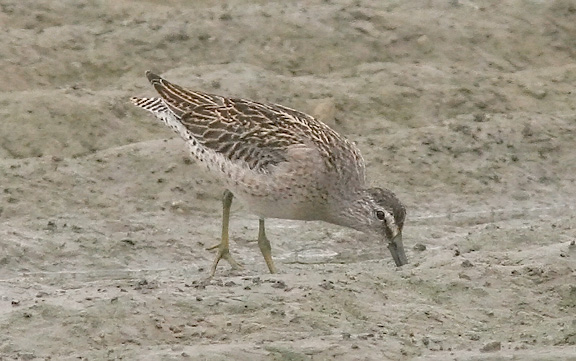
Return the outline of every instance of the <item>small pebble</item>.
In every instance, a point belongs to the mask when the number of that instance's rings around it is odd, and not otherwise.
[[[270,286],[274,288],[285,289],[287,287],[285,282],[280,280],[279,280],[275,282]]]
[[[334,283],[335,282],[331,281],[324,280],[323,282],[319,284],[320,287],[325,289],[328,290],[333,289],[335,288]]]
[[[25,361],[30,361],[36,358],[36,355],[33,353],[21,353],[19,354],[20,360]]]
[[[420,252],[422,252],[426,250],[427,248],[424,244],[418,243],[413,246],[413,250]]]
[[[494,341],[486,344],[481,348],[480,349],[481,352],[493,352],[500,351],[501,349],[501,342],[499,341]]]
[[[473,267],[473,264],[468,260],[464,260],[461,264],[462,267],[468,268]]]
[[[422,339],[422,343],[426,346],[428,346],[430,343],[430,338],[428,337],[423,337]]]

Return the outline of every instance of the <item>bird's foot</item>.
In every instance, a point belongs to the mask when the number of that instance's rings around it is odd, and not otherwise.
[[[217,249],[217,254],[213,262],[209,278],[212,278],[214,275],[218,264],[221,259],[225,259],[231,265],[232,269],[239,269],[244,267],[236,261],[234,259],[230,254],[228,246],[220,243],[216,245],[206,249],[209,250]]]

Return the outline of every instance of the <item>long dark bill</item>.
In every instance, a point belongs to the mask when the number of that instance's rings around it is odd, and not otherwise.
[[[400,231],[390,242],[388,247],[395,262],[398,267],[402,266],[408,263],[407,258],[405,254],[402,239],[402,234]]]

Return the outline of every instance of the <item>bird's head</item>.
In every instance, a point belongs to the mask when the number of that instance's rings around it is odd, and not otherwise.
[[[388,243],[388,247],[397,266],[401,266],[408,263],[407,258],[404,251],[402,239],[402,231],[406,215],[406,210],[404,206],[399,200],[394,193],[386,189],[378,188],[371,188],[366,191],[370,196],[371,200],[370,205],[373,209],[373,219],[370,223],[370,230],[380,236]]]
[[[401,266],[408,263],[404,250],[402,240],[402,234],[406,213],[406,209],[393,192],[389,190],[380,188],[369,188],[361,191],[360,196],[350,203],[352,206],[344,211],[344,217],[340,218],[340,222],[335,222],[373,235],[386,242],[393,258],[397,266]]]

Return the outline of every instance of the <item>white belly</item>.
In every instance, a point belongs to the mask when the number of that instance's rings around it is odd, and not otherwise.
[[[230,189],[240,203],[247,207],[248,211],[262,218],[276,218],[296,220],[319,220],[323,219],[324,212],[325,207],[318,200],[314,201],[310,201],[306,195],[287,194],[277,195],[279,194],[261,195],[255,196],[238,189]]]

